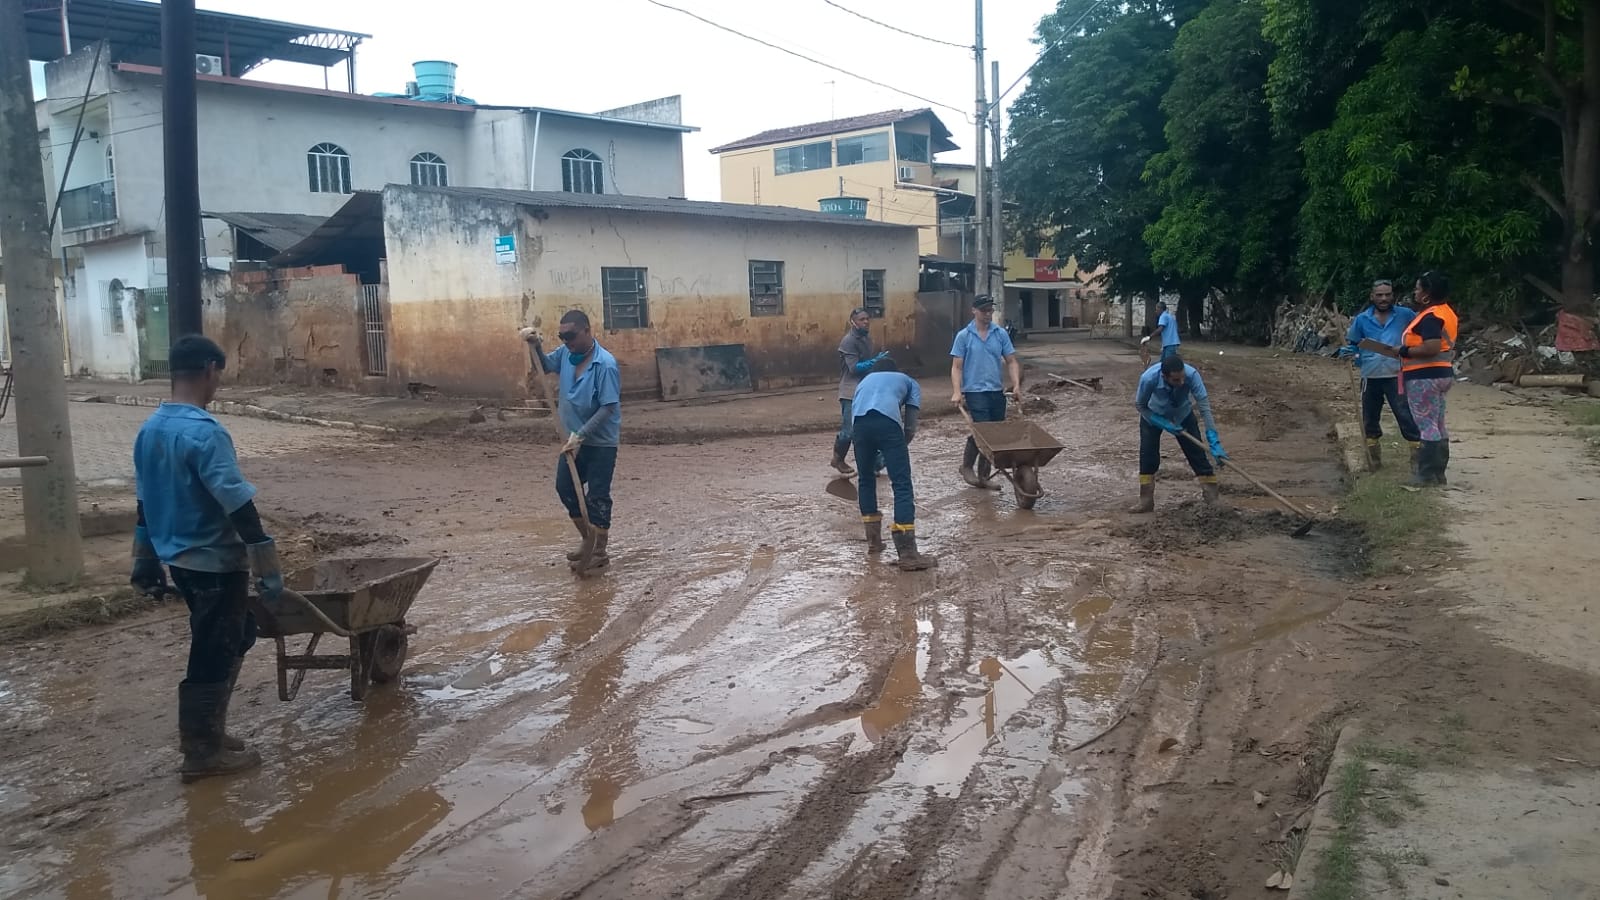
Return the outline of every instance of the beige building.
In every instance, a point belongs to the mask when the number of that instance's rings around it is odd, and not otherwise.
[[[275,265],[296,266],[295,277],[327,280],[346,326],[367,331],[365,361],[338,322],[323,322],[318,333],[338,333],[347,361],[307,361],[313,371],[365,369],[383,372],[383,389],[394,392],[416,384],[459,396],[523,397],[531,364],[516,330],[530,324],[553,340],[561,314],[572,308],[588,312],[600,342],[618,358],[625,394],[680,399],[715,392],[762,390],[837,378],[837,346],[853,307],[866,306],[878,320],[873,328],[878,345],[912,360],[918,314],[917,230],[912,227],[799,210],[674,199],[496,189],[388,185],[380,194],[358,194],[311,237],[278,257]],[[332,284],[340,268],[364,269],[375,254],[385,258],[377,312],[361,325],[353,298],[357,286]],[[242,324],[252,319],[237,309],[226,318]],[[290,333],[280,340],[294,345],[302,336]],[[232,303],[254,303],[236,292]],[[289,301],[308,309],[309,297]]]
[[[961,192],[939,186],[934,175],[934,155],[957,148],[949,130],[931,110],[897,110],[767,131],[711,149],[721,160],[721,195],[723,202],[832,212],[887,223],[918,226],[920,255],[940,255],[940,224],[949,205],[961,203]],[[970,208],[970,193],[964,199]]]

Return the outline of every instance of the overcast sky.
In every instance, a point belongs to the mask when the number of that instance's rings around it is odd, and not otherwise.
[[[643,0],[447,0],[424,5],[374,0],[198,0],[199,8],[372,34],[357,52],[357,90],[401,92],[415,60],[444,59],[459,63],[457,92],[482,103],[544,106],[590,113],[676,93],[683,97],[685,123],[702,129],[685,139],[686,188],[691,199],[719,199],[718,165],[707,149],[766,129],[890,109],[934,106],[962,149],[941,155],[943,161],[970,162],[973,142],[974,68],[970,48],[974,22],[973,0],[836,0],[840,5],[890,24],[964,47],[945,47],[882,28],[818,0],[661,0],[713,21],[921,97],[917,99],[799,59]],[[1008,87],[1031,64],[1038,50],[1032,41],[1039,18],[1055,10],[1055,0],[988,0],[985,19],[987,58],[1000,62],[1002,82]],[[273,62],[249,77],[321,87],[320,68]],[[334,87],[345,85],[342,67],[329,73]]]

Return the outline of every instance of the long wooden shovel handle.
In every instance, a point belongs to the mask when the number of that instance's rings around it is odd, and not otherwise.
[[[1265,492],[1278,502],[1297,515],[1306,520],[1311,520],[1315,518],[1311,513],[1286,498],[1247,472],[1230,459],[1224,465],[1234,471],[1253,485]],[[1198,447],[1203,451],[1208,451],[1208,447],[1186,431],[1180,431],[1178,435],[1180,439],[1186,440]]]
[[[534,378],[540,397],[552,411],[551,419],[558,441],[565,443],[566,437],[555,403],[549,398],[544,369],[540,355],[534,344],[530,341],[528,347]],[[562,452],[561,456],[566,462],[578,500],[581,516],[586,527],[592,527],[588,513],[583,484],[579,475],[573,454]]]

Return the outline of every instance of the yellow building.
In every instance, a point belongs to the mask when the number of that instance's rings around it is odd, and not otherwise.
[[[938,256],[941,207],[962,200],[959,192],[939,186],[934,177],[934,154],[956,149],[949,130],[930,109],[892,111],[766,131],[710,150],[720,157],[722,202],[826,211],[919,227],[919,252],[925,256]]]

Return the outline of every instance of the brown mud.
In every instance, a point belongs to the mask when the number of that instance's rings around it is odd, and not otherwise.
[[[0,895],[38,897],[1006,898],[1254,896],[1287,826],[1310,806],[1303,763],[1320,723],[1358,703],[1380,670],[1403,692],[1414,678],[1436,678],[1401,631],[1424,607],[1408,585],[1367,580],[1351,533],[1329,525],[1292,540],[1294,522],[1224,473],[1231,511],[1208,510],[1170,445],[1154,518],[1122,513],[1135,494],[1136,425],[1129,408],[1138,357],[1112,344],[1030,348],[1038,369],[1102,375],[1106,391],[1051,391],[1053,409],[1034,418],[1067,448],[1040,476],[1046,493],[1032,512],[1017,511],[1012,494],[967,489],[955,474],[965,427],[948,417],[927,423],[913,446],[922,549],[942,557],[938,570],[909,576],[866,554],[857,511],[824,494],[829,434],[622,450],[609,571],[574,581],[562,557],[574,534],[552,492],[553,454],[540,447],[404,439],[261,458],[249,471],[274,521],[295,523],[298,558],[381,554],[443,558],[407,620],[418,627],[402,682],[353,705],[340,673],[312,673],[296,702],[276,700],[270,641],[249,654],[232,723],[267,759],[258,773],[184,787],[177,782],[173,686],[181,676],[184,621],[163,615],[11,646],[1,664]],[[1245,369],[1206,370],[1230,450],[1292,499],[1330,508],[1342,478],[1326,426],[1279,376]],[[1256,430],[1270,402],[1270,441]]]

